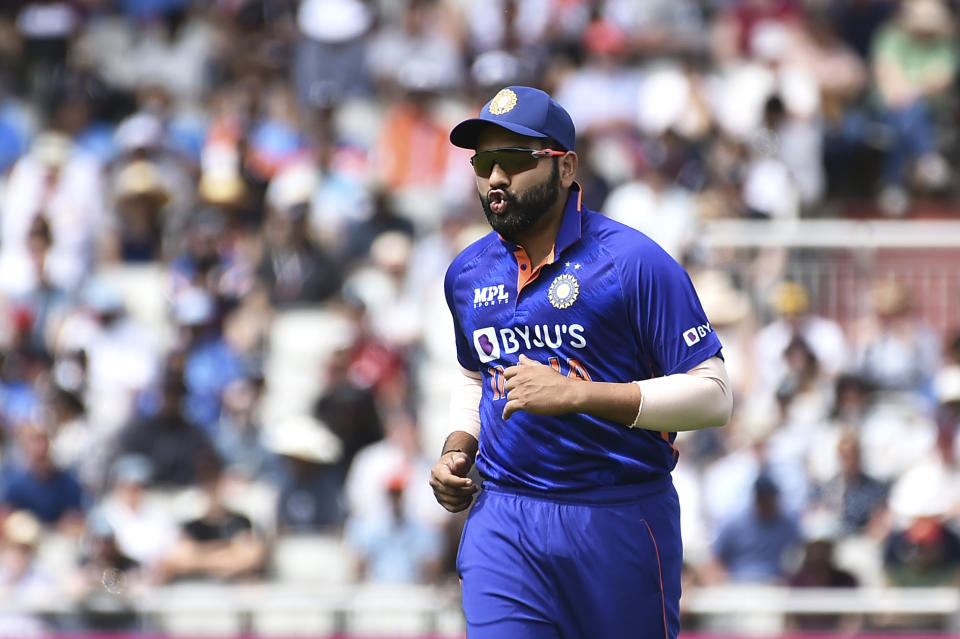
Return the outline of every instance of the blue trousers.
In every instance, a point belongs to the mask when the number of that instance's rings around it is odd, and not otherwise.
[[[883,117],[893,134],[893,144],[886,157],[882,177],[884,184],[902,184],[905,179],[908,163],[912,160],[936,150],[936,144],[933,125],[933,118],[929,108],[924,100],[918,100],[907,106],[886,111]]]
[[[467,624],[467,639],[676,639],[679,629],[679,607],[682,554],[678,499],[669,476],[648,485],[608,488],[561,496],[498,486],[487,481],[468,518],[460,543],[457,565],[462,582],[462,602]]]

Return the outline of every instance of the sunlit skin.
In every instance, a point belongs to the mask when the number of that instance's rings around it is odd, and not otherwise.
[[[579,159],[574,151],[558,158],[560,189],[557,199],[532,227],[509,239],[523,246],[533,264],[539,263],[550,253],[562,220],[569,190],[574,181]],[[533,169],[511,175],[495,164],[489,178],[476,177],[478,192],[481,198],[491,203],[507,191],[522,199],[527,193],[550,180],[553,169],[553,159],[543,158]],[[520,147],[535,149],[545,148],[543,139],[517,135],[499,127],[489,126],[480,133],[477,144],[477,152],[499,148]],[[510,207],[508,203],[502,211],[492,206],[494,214],[511,215]]]

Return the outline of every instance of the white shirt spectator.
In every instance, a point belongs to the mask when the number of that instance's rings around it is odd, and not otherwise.
[[[49,221],[53,242],[45,263],[47,279],[54,285],[65,290],[75,290],[89,271],[94,258],[98,229],[102,228],[104,217],[104,199],[101,167],[94,157],[74,150],[67,141],[47,138],[42,144],[64,145],[53,152],[66,154],[58,170],[52,170],[50,162],[43,161],[34,151],[18,160],[11,171],[0,205],[3,213],[0,223],[0,291],[13,295],[21,295],[32,289],[36,282],[36,274],[27,250],[27,234],[36,215],[43,214]]]

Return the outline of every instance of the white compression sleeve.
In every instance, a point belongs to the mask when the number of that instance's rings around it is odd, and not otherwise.
[[[723,360],[718,357],[712,357],[684,373],[634,382],[642,389],[642,397],[637,417],[631,426],[661,431],[682,431],[724,425],[729,419],[732,411],[733,401]]]
[[[458,431],[466,432],[478,439],[481,427],[479,410],[482,394],[482,377],[480,373],[461,368],[462,375],[454,382],[454,387],[451,394],[448,435],[453,432]]]

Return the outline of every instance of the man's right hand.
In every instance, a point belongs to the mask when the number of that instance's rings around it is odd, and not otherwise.
[[[467,508],[471,503],[474,495],[478,489],[472,479],[466,477],[471,465],[471,460],[466,453],[458,451],[451,451],[442,455],[431,470],[430,483],[437,501],[446,509],[451,512],[459,512]]]

